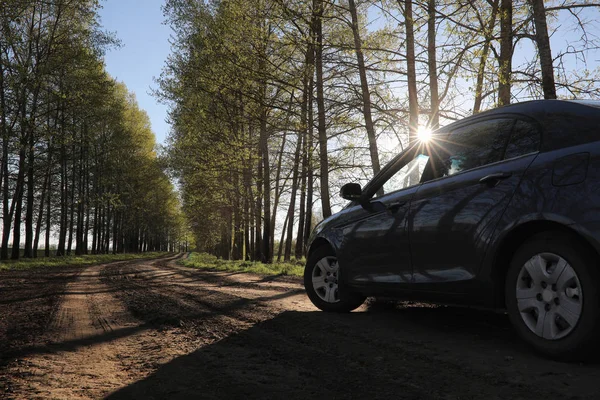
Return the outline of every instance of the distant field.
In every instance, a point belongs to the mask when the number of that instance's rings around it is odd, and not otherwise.
[[[109,263],[109,262],[131,260],[145,258],[156,258],[170,253],[164,252],[132,253],[120,254],[110,254],[71,256],[57,257],[53,256],[48,258],[40,256],[38,251],[38,258],[14,260],[6,260],[0,262],[0,271],[5,270],[13,270],[37,268],[49,267],[72,266],[83,266],[87,265]]]
[[[192,252],[188,257],[179,261],[179,264],[189,267],[218,271],[241,272],[253,273],[263,275],[278,275],[303,276],[304,264],[303,260],[286,263],[281,263],[265,264],[260,262],[244,261],[234,261],[218,259],[217,257],[204,253],[198,253]]]

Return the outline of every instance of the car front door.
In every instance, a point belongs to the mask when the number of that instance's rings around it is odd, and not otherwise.
[[[380,283],[386,285],[412,282],[412,270],[406,220],[411,198],[417,190],[422,173],[428,161],[428,156],[424,154],[418,146],[414,147],[390,162],[381,172],[365,189],[365,201],[360,205],[355,205],[347,211],[348,215],[346,222],[337,227],[338,234],[343,238],[338,257],[341,266],[343,265],[345,277],[350,284]]]
[[[430,173],[434,174],[434,179],[422,184],[413,197],[408,222],[414,277],[415,289],[438,291],[443,289],[438,285],[443,285],[446,292],[468,293],[472,286],[495,226],[504,211],[526,170],[536,156],[539,139],[529,140],[529,150],[519,152],[513,149],[524,129],[512,131],[527,122],[507,117],[479,121],[452,130],[446,141],[431,144],[436,155],[432,160]],[[539,134],[534,128],[533,135]]]

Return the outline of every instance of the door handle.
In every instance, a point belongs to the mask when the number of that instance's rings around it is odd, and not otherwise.
[[[386,207],[391,213],[395,213],[403,206],[408,202],[406,201],[398,201],[400,202],[396,202],[388,204]]]
[[[511,177],[513,173],[509,172],[497,172],[499,173],[494,173],[486,176],[480,179],[478,183],[487,184],[494,186],[498,184],[500,180],[503,180]]]

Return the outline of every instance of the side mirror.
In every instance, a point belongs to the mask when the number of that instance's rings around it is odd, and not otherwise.
[[[354,183],[350,183],[343,185],[340,191],[340,196],[344,199],[352,201],[356,201],[360,199],[362,195],[362,190],[360,184]]]

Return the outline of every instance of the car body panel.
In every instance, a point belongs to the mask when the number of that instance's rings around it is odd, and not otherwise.
[[[437,286],[444,285],[446,291],[468,292],[471,285],[462,283],[475,279],[479,271],[484,255],[497,223],[511,199],[524,173],[538,154],[531,154],[516,159],[499,162],[449,177],[425,183],[420,187],[411,204],[409,223],[412,259],[414,270],[414,283],[423,288],[419,290],[438,290]],[[480,179],[495,173],[507,173],[512,175],[494,184],[480,183]]]
[[[359,205],[353,210],[354,218],[346,223],[336,226],[333,230],[340,230],[342,241],[338,244],[339,252],[339,262],[345,266],[344,274],[346,279],[351,283],[367,282],[388,283],[410,283],[412,279],[412,269],[406,222],[410,201],[416,191],[417,187],[413,187],[386,195],[371,202],[371,206],[377,208],[373,210],[368,210]]]

